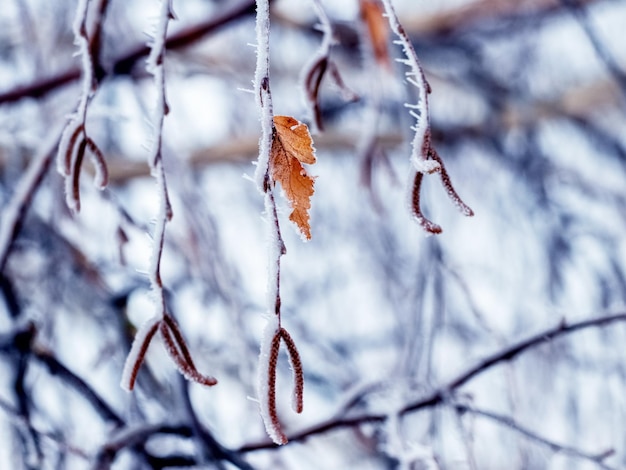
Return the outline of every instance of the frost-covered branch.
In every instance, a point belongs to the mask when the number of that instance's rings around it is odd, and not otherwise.
[[[257,392],[261,414],[267,433],[276,444],[287,444],[287,438],[279,422],[275,395],[277,362],[281,339],[286,340],[291,363],[294,370],[294,395],[295,411],[299,413],[302,409],[303,374],[299,356],[294,342],[282,327],[281,320],[280,275],[281,257],[287,252],[282,236],[274,192],[275,184],[270,173],[270,161],[275,132],[272,98],[270,88],[270,59],[269,55],[270,15],[268,0],[257,0],[256,36],[257,40],[257,57],[254,86],[257,103],[259,107],[262,133],[259,142],[259,154],[256,164],[255,179],[258,188],[264,195],[264,206],[267,219],[269,247],[267,301],[268,299],[268,317],[261,344],[258,369]]]
[[[415,219],[427,233],[435,234],[442,231],[441,227],[428,219],[423,213],[421,207],[420,194],[423,175],[441,172],[442,182],[448,195],[464,216],[473,216],[473,211],[462,200],[453,188],[443,162],[432,145],[430,123],[428,96],[431,92],[431,88],[425,76],[424,72],[414,48],[408,36],[400,23],[390,0],[382,0],[386,15],[388,18],[390,27],[398,39],[393,42],[401,46],[405,57],[396,60],[409,68],[404,74],[406,81],[418,90],[417,103],[404,103],[410,114],[415,120],[415,125],[411,128],[414,132],[411,157],[412,168],[409,179],[411,185],[410,198],[410,203]]]
[[[70,116],[60,141],[57,158],[57,169],[65,178],[66,201],[69,208],[76,212],[80,211],[80,197],[79,180],[84,155],[88,149],[95,168],[94,184],[102,190],[108,184],[108,170],[102,153],[86,130],[88,107],[95,93],[97,86],[96,73],[95,69],[99,59],[93,55],[99,54],[99,37],[103,20],[102,16],[96,19],[98,27],[94,35],[98,38],[94,41],[90,40],[87,25],[87,21],[89,0],[79,0],[73,27],[75,42],[78,47],[78,54],[81,59],[82,87],[76,111]],[[99,14],[104,15],[104,9],[100,9]]]
[[[85,398],[102,418],[116,426],[120,426],[124,424],[123,420],[103,398],[98,395],[83,379],[74,373],[50,352],[38,345],[35,341],[37,330],[34,324],[28,322],[26,326],[16,329],[10,333],[0,336],[0,353],[9,355],[18,352],[26,354],[46,367],[52,376],[56,376],[64,383],[68,385]]]
[[[159,202],[159,211],[157,215],[153,238],[151,261],[148,274],[156,305],[156,314],[139,329],[125,363],[121,381],[122,388],[131,391],[134,386],[139,370],[151,341],[158,330],[166,346],[166,350],[180,371],[188,379],[210,387],[218,382],[212,376],[205,376],[197,371],[181,332],[175,320],[167,311],[164,287],[161,275],[161,262],[164,246],[166,223],[171,220],[173,215],[168,193],[162,153],[163,126],[168,107],[166,96],[165,73],[164,64],[168,24],[171,19],[175,19],[170,0],[161,0],[160,11],[151,45],[151,51],[148,57],[146,67],[149,73],[153,74],[157,98],[152,122],[153,128],[153,139],[148,158],[152,176],[156,179]]]
[[[160,464],[170,458],[174,459],[177,457],[155,457],[148,453],[144,446],[152,439],[163,435],[180,437],[185,439],[196,437],[194,428],[186,424],[172,424],[162,423],[160,424],[143,424],[136,426],[129,426],[114,433],[105,444],[101,446],[95,457],[94,470],[101,470],[110,469],[118,455],[125,450],[135,450],[140,449],[147,461]],[[253,470],[253,467],[243,460],[237,453],[225,448],[216,441],[212,443],[213,451],[212,459],[216,464],[216,468],[223,468],[222,462],[229,462],[236,468],[243,470]],[[158,466],[153,468],[168,468],[172,466],[194,466],[203,464],[196,456],[185,456],[165,466]],[[182,458],[188,462],[181,462]]]
[[[257,40],[257,58],[254,85],[258,105],[261,115],[261,133],[256,171],[257,187],[264,192],[265,212],[267,219],[269,246],[267,299],[268,303],[268,318],[261,342],[258,370],[257,389],[260,410],[267,433],[276,444],[285,444],[287,440],[278,419],[275,397],[276,369],[280,339],[277,335],[281,327],[280,272],[281,257],[286,251],[281,232],[269,169],[273,134],[274,133],[272,101],[270,87],[269,41],[270,29],[269,1],[265,0],[257,0],[256,36]]]
[[[143,325],[139,329],[136,333],[130,350],[126,359],[122,374],[121,385],[125,390],[129,391],[133,390],[138,376],[139,371],[143,363],[150,344],[154,336],[159,329],[161,318],[157,316],[153,316]]]

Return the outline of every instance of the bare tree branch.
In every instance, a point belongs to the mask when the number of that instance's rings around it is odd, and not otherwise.
[[[166,48],[171,50],[185,47],[212,33],[233,21],[254,12],[255,1],[243,0],[233,6],[223,8],[221,12],[215,16],[194,26],[189,27],[169,37],[166,42]],[[30,84],[17,87],[0,94],[0,104],[18,101],[26,97],[39,98],[60,87],[78,80],[81,76],[81,68],[73,66],[45,79],[38,79]],[[110,66],[104,66],[107,71],[104,77],[131,74],[137,62],[150,54],[150,48],[143,43],[131,47],[114,59]]]
[[[398,411],[401,415],[433,407],[446,402],[455,391],[472,379],[493,367],[502,363],[512,360],[525,351],[545,344],[565,335],[590,328],[602,327],[617,322],[626,322],[626,313],[616,313],[568,324],[564,320],[557,326],[543,331],[493,354],[460,374],[453,380],[431,392],[419,400],[408,403]],[[290,442],[305,440],[309,437],[329,431],[352,427],[368,423],[379,423],[388,420],[388,414],[367,414],[361,416],[332,418],[292,434],[288,437]],[[276,447],[272,442],[262,442],[242,446],[239,450],[243,452],[250,452]]]
[[[47,368],[51,375],[57,376],[64,382],[73,388],[89,402],[93,407],[105,420],[113,423],[117,426],[124,426],[124,420],[113,410],[111,406],[104,401],[83,379],[71,371],[53,355],[35,342],[35,338],[36,330],[34,324],[30,323],[25,327],[18,329],[6,335],[0,336],[0,352],[5,354],[16,352],[21,352],[26,354],[39,362]]]

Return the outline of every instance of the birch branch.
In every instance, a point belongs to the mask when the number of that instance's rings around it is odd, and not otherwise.
[[[470,367],[445,384],[419,399],[406,404],[397,411],[400,416],[435,406],[446,402],[454,393],[458,389],[471,380],[495,366],[512,360],[527,351],[545,344],[563,336],[588,329],[602,327],[619,322],[626,322],[626,312],[622,312],[588,319],[569,324],[563,321],[557,326],[547,329],[511,345],[489,356]],[[372,413],[349,417],[339,417],[335,414],[330,418],[312,426],[290,434],[288,439],[293,442],[303,441],[312,436],[335,430],[348,428],[368,423],[383,423],[390,417],[388,413],[380,414]],[[266,441],[246,445],[240,448],[239,452],[251,452],[274,448],[276,444]]]
[[[410,39],[400,23],[390,0],[382,0],[386,15],[388,18],[391,29],[398,38],[395,43],[401,46],[405,58],[396,60],[409,68],[404,74],[406,81],[418,90],[418,103],[406,103],[405,106],[416,122],[411,128],[414,132],[412,143],[412,152],[410,158],[412,165],[409,181],[412,189],[409,193],[409,199],[415,219],[428,234],[436,234],[442,231],[441,227],[428,219],[422,212],[420,195],[423,176],[437,172],[441,174],[443,184],[448,195],[463,215],[472,217],[473,213],[470,207],[465,204],[455,191],[441,159],[432,145],[428,99],[431,89]]]
[[[148,163],[152,176],[156,179],[159,202],[159,210],[153,235],[153,242],[150,268],[148,273],[151,290],[155,298],[156,314],[139,329],[125,363],[120,386],[129,391],[133,389],[139,370],[151,341],[158,330],[166,345],[166,350],[181,373],[188,379],[207,386],[215,385],[218,381],[210,376],[203,375],[197,371],[179,327],[172,316],[168,314],[163,283],[161,276],[161,263],[164,247],[166,224],[173,217],[167,186],[162,153],[163,128],[165,117],[169,111],[166,97],[165,74],[164,66],[168,25],[170,20],[175,18],[172,8],[171,0],[160,0],[160,12],[146,65],[147,71],[153,75],[157,96],[153,119],[153,139],[148,159]]]

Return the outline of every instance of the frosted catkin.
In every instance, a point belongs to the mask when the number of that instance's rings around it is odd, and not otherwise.
[[[274,383],[269,374],[272,349],[272,344],[276,335],[280,333],[279,316],[271,314],[269,315],[262,335],[258,369],[257,376],[257,392],[260,411],[263,422],[268,436],[277,444],[285,444],[287,439],[280,426],[275,415],[276,410],[271,408],[270,403],[270,397],[275,394]]]
[[[157,316],[153,316],[140,327],[136,333],[130,350],[127,356],[123,370],[120,385],[125,391],[131,391],[138,367],[141,365],[141,355],[145,354],[147,346],[151,338],[156,332],[161,319]]]

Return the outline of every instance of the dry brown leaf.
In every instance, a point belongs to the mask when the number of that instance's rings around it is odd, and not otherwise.
[[[384,66],[388,69],[391,69],[391,62],[388,51],[389,24],[383,15],[384,11],[383,7],[378,0],[361,0],[360,5],[362,19],[364,21],[368,31],[374,55],[378,63]]]
[[[314,192],[314,178],[308,175],[301,163],[312,164],[316,162],[312,139],[307,126],[290,116],[274,116],[275,131],[273,137],[270,158],[270,171],[272,181],[280,183],[292,209],[289,219],[297,225],[301,233],[307,240],[311,240],[311,231],[309,221],[309,210],[311,206],[311,198]]]

